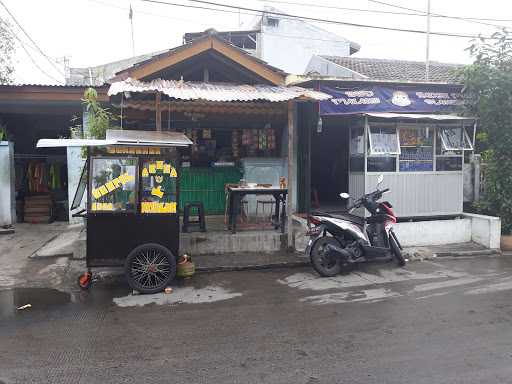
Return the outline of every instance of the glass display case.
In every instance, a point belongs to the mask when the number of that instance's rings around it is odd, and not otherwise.
[[[107,158],[101,157],[93,157],[91,160],[91,195],[90,210],[96,212],[134,212],[136,208],[137,195],[136,186],[137,164],[137,159],[128,157],[111,157]]]
[[[440,124],[432,123],[405,123],[401,122],[391,123],[387,122],[381,123],[369,122],[365,133],[365,129],[361,127],[353,127],[350,131],[350,154],[349,159],[351,172],[447,172],[462,171],[464,160],[464,152],[474,150],[470,133],[473,127],[460,122]],[[366,152],[364,151],[365,143],[366,138]]]
[[[398,127],[399,133],[399,137],[401,152],[399,158],[399,172],[410,172],[433,171],[433,163],[434,145],[433,134],[434,128],[429,126],[421,127],[403,125]]]
[[[474,119],[445,115],[398,114],[386,113],[382,117],[368,116],[361,119],[364,123],[364,128],[350,127],[350,155],[349,192],[351,196],[360,196],[374,188],[379,174],[385,173],[386,187],[390,189],[389,201],[396,206],[399,217],[409,217],[458,214],[463,211],[464,162],[468,152],[472,151],[476,128]]]

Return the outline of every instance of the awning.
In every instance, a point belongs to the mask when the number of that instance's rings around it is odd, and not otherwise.
[[[191,140],[182,133],[166,131],[165,132],[149,131],[123,130],[108,129],[106,133],[106,140],[90,139],[40,139],[37,144],[37,148],[48,147],[72,147],[95,146],[121,145],[132,146],[146,146],[169,147],[183,147],[193,144]]]
[[[102,146],[113,145],[117,143],[112,140],[90,139],[39,139],[36,146],[37,148],[58,147],[75,147],[98,146]]]
[[[180,132],[168,131],[149,131],[127,130],[117,130],[111,129],[106,131],[106,139],[115,141],[117,145],[127,145],[134,146],[141,145],[152,146],[150,145],[159,146],[186,146],[194,144],[186,135]]]
[[[380,118],[391,119],[401,119],[424,120],[447,121],[458,121],[462,120],[469,121],[476,120],[476,118],[472,117],[459,116],[446,114],[417,114],[395,113],[376,112],[374,113],[364,113],[365,116]]]
[[[123,81],[113,83],[108,92],[109,97],[125,92],[142,93],[152,93],[159,92],[173,99],[190,101],[193,100],[202,100],[222,102],[243,101],[241,102],[255,101],[282,102],[297,99],[304,99],[314,101],[328,100],[332,97],[325,93],[295,86],[291,87],[265,85],[261,84],[253,85],[241,85],[226,83],[187,82],[172,80],[155,79],[150,82],[143,82],[129,78]]]

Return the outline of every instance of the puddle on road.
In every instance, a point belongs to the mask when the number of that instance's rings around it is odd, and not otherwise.
[[[129,295],[122,297],[113,298],[114,303],[121,307],[143,306],[150,304],[164,305],[179,304],[183,303],[192,304],[208,303],[226,300],[241,296],[243,295],[240,293],[232,292],[220,286],[208,286],[203,288],[183,287],[174,288],[173,292],[169,294],[163,293],[139,295]]]
[[[306,297],[299,301],[314,304],[334,304],[356,302],[370,302],[379,301],[383,299],[399,297],[403,295],[385,288],[377,288],[373,289],[368,289],[357,291],[340,292]]]
[[[39,288],[15,288],[13,289],[0,290],[0,319],[25,311],[47,309],[63,305],[68,303],[72,300],[70,294],[53,289]],[[32,307],[22,310],[18,310],[17,308],[28,304]]]

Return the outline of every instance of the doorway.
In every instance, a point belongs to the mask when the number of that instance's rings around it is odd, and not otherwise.
[[[316,131],[312,134],[311,151],[311,179],[312,201],[312,208],[326,210],[334,209],[339,209],[345,205],[345,202],[340,199],[339,194],[342,192],[348,192],[349,170],[349,138],[350,118],[331,118],[323,117],[323,124],[321,132]]]

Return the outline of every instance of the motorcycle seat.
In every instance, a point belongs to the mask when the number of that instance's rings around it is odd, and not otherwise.
[[[363,226],[365,223],[365,219],[366,218],[355,215],[348,213],[342,213],[344,214],[340,214],[332,215],[333,217],[349,221],[361,226]]]

